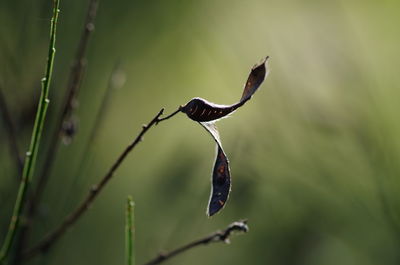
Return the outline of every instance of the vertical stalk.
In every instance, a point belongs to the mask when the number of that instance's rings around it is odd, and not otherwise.
[[[59,11],[59,4],[60,0],[54,0],[53,13],[51,21],[49,46],[47,62],[44,78],[42,80],[42,87],[32,135],[29,150],[26,154],[22,176],[13,212],[8,230],[4,241],[0,251],[0,263],[3,263],[7,257],[15,237],[16,231],[19,224],[21,214],[25,201],[28,187],[32,177],[35,165],[42,131],[49,102],[48,96],[52,73],[53,65],[55,54],[56,27]]]
[[[37,184],[31,193],[27,204],[27,208],[25,216],[27,220],[26,225],[22,226],[16,247],[17,250],[21,251],[26,248],[26,245],[29,240],[30,232],[36,216],[38,207],[41,203],[42,197],[53,168],[60,142],[60,137],[64,132],[64,125],[71,122],[71,117],[73,116],[74,106],[74,102],[79,92],[87,65],[86,54],[89,41],[91,35],[94,30],[94,23],[97,12],[98,0],[88,0],[89,4],[86,15],[85,21],[79,42],[69,75],[69,80],[62,103],[60,104],[61,108],[60,116],[57,120],[53,132],[48,139],[49,147],[46,154],[44,156],[44,163],[37,175]],[[21,256],[19,252],[16,253],[17,257]]]
[[[135,231],[134,224],[134,203],[131,196],[128,196],[127,201],[126,215],[125,234],[125,243],[126,261],[126,265],[135,265],[134,244],[134,229]]]

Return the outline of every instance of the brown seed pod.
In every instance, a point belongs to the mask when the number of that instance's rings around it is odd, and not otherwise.
[[[259,64],[255,65],[252,69],[246,82],[244,87],[242,96],[239,102],[231,105],[221,105],[213,103],[201,98],[194,98],[185,105],[180,108],[181,111],[187,114],[190,119],[200,122],[206,122],[216,120],[225,117],[233,112],[238,108],[244,105],[244,103],[248,101],[257,90],[264,80],[268,72],[266,67],[266,63],[269,57],[267,57]]]
[[[211,184],[212,185],[209,203],[207,211],[207,216],[212,216],[224,207],[229,196],[231,188],[231,178],[228,159],[223,150],[220,139],[219,134],[215,125],[216,120],[226,117],[250,100],[253,95],[265,79],[269,72],[267,64],[269,57],[266,57],[261,63],[257,64],[252,68],[244,87],[240,101],[231,105],[219,105],[197,97],[192,99],[185,105],[181,106],[174,112],[166,117],[159,120],[159,121],[168,119],[180,112],[186,113],[189,118],[200,123],[211,135],[217,144],[217,153],[212,175]]]
[[[212,216],[224,207],[229,195],[231,187],[231,179],[228,159],[223,150],[217,128],[213,122],[201,122],[200,124],[209,132],[217,144],[217,153],[213,170],[211,182],[211,191],[210,198],[207,210],[207,215]]]

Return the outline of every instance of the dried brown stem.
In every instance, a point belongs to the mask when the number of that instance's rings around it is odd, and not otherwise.
[[[182,106],[181,105],[178,109],[169,115],[163,118],[159,119],[157,123],[171,118],[182,110]]]
[[[222,242],[229,243],[229,239],[233,231],[234,232],[248,232],[248,228],[246,219],[241,221],[238,221],[231,224],[228,227],[221,231],[217,231],[210,235],[205,237],[186,244],[172,251],[160,254],[155,258],[144,264],[145,265],[152,265],[159,264],[173,257],[197,246],[211,244],[209,243]]]
[[[64,220],[54,231],[50,233],[41,241],[35,246],[24,253],[24,257],[27,258],[33,257],[35,255],[46,251],[58,241],[62,235],[64,235],[67,230],[87,211],[89,207],[97,196],[113,176],[115,172],[127,156],[135,147],[139,143],[146,132],[153,126],[160,121],[159,117],[163,114],[164,109],[161,109],[158,113],[147,125],[143,125],[142,130],[138,135],[126,148],[114,163],[105,175],[98,184],[94,185],[87,196],[71,214],[67,216]]]

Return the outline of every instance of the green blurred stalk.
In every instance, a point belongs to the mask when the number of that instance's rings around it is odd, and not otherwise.
[[[128,265],[134,265],[135,263],[134,248],[134,203],[131,196],[128,196],[127,201],[126,215],[125,234],[125,242],[126,264]]]
[[[18,228],[21,213],[24,205],[28,187],[34,171],[41,135],[49,102],[48,96],[52,73],[55,54],[56,27],[59,11],[59,4],[60,0],[54,0],[53,13],[51,21],[49,46],[47,62],[45,72],[45,76],[42,80],[42,87],[32,135],[29,150],[26,154],[22,176],[13,212],[8,230],[0,252],[0,263],[3,263],[8,255],[12,244],[15,238],[17,228]]]

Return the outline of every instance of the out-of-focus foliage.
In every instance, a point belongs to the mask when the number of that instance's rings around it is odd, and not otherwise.
[[[231,196],[222,212],[210,219],[205,216],[210,184],[209,174],[216,148],[204,130],[182,114],[153,128],[125,162],[90,210],[45,258],[33,260],[32,264],[124,264],[124,203],[127,195],[132,194],[135,201],[137,263],[141,264],[163,249],[169,249],[242,218],[249,218],[250,233],[233,239],[231,245],[215,245],[194,250],[171,260],[167,264],[350,264],[359,265],[398,264],[400,239],[400,145],[399,24],[400,4],[396,1],[176,1],[100,1],[95,31],[88,52],[89,64],[79,97],[79,131],[71,144],[60,148],[34,229],[30,244],[37,242],[46,232],[53,228],[77,205],[92,184],[98,181],[119,154],[145,123],[163,107],[169,112],[196,96],[224,104],[236,102],[251,66],[267,55],[271,56],[271,73],[252,101],[230,118],[219,122],[225,151],[229,153],[233,180]],[[16,124],[21,152],[27,149],[46,58],[51,1],[6,1],[0,1],[0,81]],[[57,41],[57,50],[49,111],[38,159],[40,168],[58,112],[87,7],[86,1],[62,0]],[[9,151],[3,120],[0,122],[0,238],[4,237],[18,185],[18,175]],[[112,91],[94,140],[89,138],[111,72],[117,63],[125,70],[118,78],[127,80],[121,88]]]

